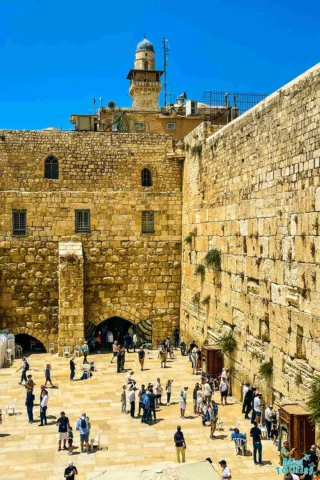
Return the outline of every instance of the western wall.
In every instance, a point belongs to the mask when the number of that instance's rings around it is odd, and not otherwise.
[[[228,331],[232,331],[238,347],[224,358],[233,371],[233,393],[241,399],[240,385],[247,381],[258,386],[269,402],[306,400],[314,374],[320,374],[320,236],[320,90],[319,86],[320,68],[318,64],[216,133],[212,133],[210,124],[203,123],[185,138],[186,158],[184,165],[183,204],[183,224],[182,283],[180,329],[185,338],[209,345]],[[221,268],[208,268],[204,257],[212,248],[220,253]],[[272,378],[267,382],[259,376],[260,364],[271,360],[273,365]]]
[[[15,334],[28,334],[41,341],[48,351],[49,341],[58,344],[60,354],[64,345],[82,345],[88,323],[95,325],[113,316],[121,317],[135,324],[146,322],[152,325],[154,341],[172,333],[179,323],[180,291],[182,168],[180,155],[170,137],[156,134],[121,134],[89,132],[71,132],[11,131],[2,130],[0,140],[0,205],[1,212],[0,237],[0,328],[8,328]],[[27,210],[27,234],[23,235],[12,235],[12,210]],[[76,209],[90,209],[90,233],[75,233],[75,213]],[[59,179],[44,179],[44,163],[48,155],[54,155],[59,163]],[[154,233],[141,233],[141,211],[154,211]],[[141,187],[141,171],[148,167],[152,174],[153,186]]]

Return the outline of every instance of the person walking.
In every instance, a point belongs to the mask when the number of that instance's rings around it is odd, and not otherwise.
[[[126,354],[126,350],[123,345],[120,349],[121,355],[121,371],[124,371],[125,359]]]
[[[245,402],[246,393],[247,393],[250,387],[250,385],[251,384],[247,383],[243,386],[243,398],[242,413],[245,414],[246,403]]]
[[[42,426],[47,425],[47,417],[48,399],[48,392],[44,389],[42,395],[41,393],[42,397],[40,404],[40,425],[38,426]]]
[[[188,388],[186,385],[183,390],[180,393],[180,406],[181,418],[185,418],[184,416],[186,408],[187,400],[187,392]]]
[[[119,347],[117,354],[116,352],[117,368],[117,373],[121,373],[122,359],[123,353],[121,348]],[[113,363],[113,359],[112,358],[111,363]],[[114,353],[115,355],[115,352]]]
[[[143,384],[142,383],[140,391],[138,393],[139,403],[138,416],[140,416],[141,409],[142,411],[144,411],[144,406],[142,400],[143,395],[146,393],[145,385]]]
[[[181,426],[177,426],[177,430],[175,434],[174,435],[174,441],[176,449],[177,462],[180,463],[180,454],[183,464],[185,461],[185,455],[186,445],[184,436],[182,431],[181,430]]]
[[[111,359],[111,362],[109,363],[113,363],[114,358],[115,359],[117,360],[118,355],[119,351],[119,346],[117,341],[114,341],[113,345],[112,346],[113,355]]]
[[[132,337],[132,341],[134,352],[135,353],[138,341],[138,338],[136,333],[134,332]]]
[[[89,420],[86,415],[86,413],[82,413],[82,414],[77,421],[76,426],[76,430],[79,431],[80,437],[81,452],[89,454],[90,453],[89,444]],[[87,448],[84,448],[84,444],[85,446]]]
[[[167,401],[167,406],[169,406],[171,401],[172,385],[173,380],[168,380],[166,384]]]
[[[78,474],[77,468],[72,464],[74,463],[70,461],[69,463],[68,461],[68,465],[64,472],[64,478],[68,479],[69,480],[74,480],[76,475]]]
[[[114,342],[114,336],[112,331],[110,330],[108,330],[107,335],[107,342],[109,351],[112,351],[112,347]]]
[[[225,377],[221,377],[220,385],[219,388],[221,396],[221,406],[223,406],[227,405],[227,403],[228,389],[229,385]]]
[[[207,379],[205,384],[204,385],[203,393],[204,397],[204,399],[208,405],[211,400],[212,394],[212,390],[208,379]]]
[[[33,418],[33,410],[35,397],[33,393],[31,392],[27,392],[25,405],[26,405],[29,422],[29,423],[33,423],[34,419]]]
[[[161,367],[162,368],[166,368],[167,352],[166,346],[164,341],[160,347],[159,352]]]
[[[51,365],[49,364],[46,365],[45,374],[45,382],[44,386],[47,387],[47,386],[48,381],[53,389],[54,387],[51,380]]]
[[[69,426],[68,429],[68,438],[67,436],[68,443],[68,447],[69,451],[68,455],[73,455],[73,430],[71,426]]]
[[[102,333],[103,332],[99,331],[97,337],[97,351],[98,349],[97,353],[100,353],[102,344]]]
[[[258,423],[256,424],[260,424],[261,414],[261,407],[264,403],[262,399],[262,394],[261,392],[257,392],[256,396],[255,396],[253,405],[255,414],[255,421]]]
[[[75,367],[74,357],[71,357],[70,362],[70,381],[73,381],[74,379],[75,374],[75,370],[76,366]]]
[[[121,393],[121,409],[122,413],[126,413],[126,385],[123,385]]]
[[[20,367],[17,371],[18,373],[21,369],[21,379],[19,383],[21,386],[23,381],[26,383],[27,383],[27,378],[26,373],[29,369],[29,364],[26,359],[26,357],[23,357],[22,360],[22,362]]]
[[[145,352],[142,347],[143,346],[141,346],[138,352],[138,354],[139,362],[141,367],[141,371],[143,371],[144,364],[145,358]]]
[[[273,409],[273,405],[270,405],[266,408],[265,413],[265,427],[266,425],[268,439],[271,439],[271,428],[274,417]]]
[[[227,479],[231,479],[232,477],[230,468],[228,467],[226,462],[225,460],[221,460],[219,463],[221,467],[222,471],[221,479],[223,480]]]
[[[216,429],[216,425],[218,418],[218,405],[213,399],[209,408],[210,422],[210,438],[213,439],[214,437],[214,433]]]
[[[152,420],[152,415],[154,420],[156,423],[156,396],[154,393],[152,388],[150,388],[148,392],[147,390],[147,395],[149,399],[150,405],[150,420]]]
[[[134,418],[135,408],[135,403],[136,395],[135,393],[137,389],[136,387],[131,387],[129,390],[129,396],[128,396],[130,404],[130,412],[131,418]]]
[[[25,387],[27,390],[27,392],[33,393],[33,390],[36,384],[34,382],[32,378],[32,376],[30,373],[27,377],[27,381],[25,385]]]
[[[88,343],[86,340],[83,345],[81,350],[84,356],[83,364],[85,364],[90,363],[87,360],[87,355],[88,357],[89,351]]]
[[[254,426],[250,431],[250,436],[252,437],[253,443],[253,457],[255,465],[262,465],[262,450],[261,435],[261,431],[258,427],[258,426],[257,422],[254,422]],[[257,459],[257,451],[258,453],[258,462]]]
[[[199,384],[198,381],[195,385],[195,387],[193,391],[193,398],[194,414],[198,413],[197,412],[197,393],[199,389]]]
[[[156,406],[159,407],[162,403],[162,395],[163,389],[161,385],[161,381],[160,378],[157,378],[156,387],[155,386],[156,394]]]
[[[58,451],[61,451],[61,444],[63,439],[63,448],[64,450],[68,450],[66,443],[68,436],[68,429],[70,425],[68,417],[65,416],[65,412],[63,411],[62,411],[58,420],[57,421],[56,426],[58,426]]]
[[[151,393],[148,391],[144,393],[141,399],[143,406],[143,415],[141,419],[141,423],[149,423],[150,419],[151,419],[150,404],[150,400],[148,395],[146,395]]]

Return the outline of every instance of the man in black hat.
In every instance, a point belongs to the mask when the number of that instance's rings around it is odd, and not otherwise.
[[[177,431],[174,436],[174,440],[176,449],[177,460],[179,464],[180,462],[180,453],[181,455],[183,464],[185,461],[185,455],[186,445],[185,441],[184,436],[181,430],[181,426],[177,426]]]
[[[229,468],[225,460],[221,460],[219,463],[221,467],[222,471],[221,479],[230,479],[232,478],[230,469]]]
[[[252,409],[252,403],[255,390],[256,392],[256,388],[257,387],[253,386],[251,387],[250,387],[245,396],[244,401],[244,407],[245,419],[250,419],[249,416],[249,414]]]

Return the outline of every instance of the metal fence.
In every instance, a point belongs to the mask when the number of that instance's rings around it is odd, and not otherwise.
[[[222,123],[227,123],[245,112],[267,97],[268,94],[256,93],[225,92],[221,91],[205,91],[200,101],[205,104],[198,109],[204,109],[206,117],[211,121],[220,119]]]

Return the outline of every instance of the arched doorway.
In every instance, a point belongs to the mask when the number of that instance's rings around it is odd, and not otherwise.
[[[46,353],[46,349],[42,342],[39,341],[39,340],[32,336],[27,334],[16,334],[15,337],[15,343],[16,345],[20,345],[23,349],[23,353],[24,355],[32,353]]]
[[[107,336],[108,332],[112,332],[114,340],[116,340],[121,344],[123,344],[125,334],[129,332],[131,336],[135,330],[135,325],[131,322],[121,317],[115,316],[107,319],[98,324],[97,326],[90,322],[87,326],[86,331],[86,339],[89,344],[89,348],[93,350],[97,350],[99,346],[95,343],[99,332],[101,332],[102,340],[102,346],[101,350],[106,351],[110,351],[110,343],[108,346]]]

